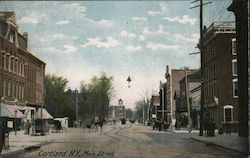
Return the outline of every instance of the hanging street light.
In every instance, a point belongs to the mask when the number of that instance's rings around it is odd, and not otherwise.
[[[131,87],[130,82],[132,81],[129,75],[127,79],[128,84],[128,88],[130,88]]]

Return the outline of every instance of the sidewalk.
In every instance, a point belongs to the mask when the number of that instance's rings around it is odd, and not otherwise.
[[[43,136],[39,136],[41,135],[36,136],[24,135],[24,131],[17,131],[17,133],[15,136],[14,132],[10,132],[9,135],[9,148],[7,149],[3,149],[2,154],[3,157],[5,157],[17,154],[17,153],[24,152],[25,150],[36,149],[34,148],[39,148],[43,145],[49,144],[51,142],[57,137],[64,135],[67,132],[63,133],[49,133],[49,135]]]
[[[14,132],[10,132],[9,135],[9,148],[7,149],[3,149],[2,152],[2,158],[15,155],[19,153],[36,149],[39,149],[41,146],[46,145],[53,142],[65,140],[65,138],[70,139],[71,134],[72,135],[85,134],[86,136],[87,137],[93,135],[97,135],[101,132],[88,132],[89,130],[85,128],[86,129],[80,128],[69,128],[68,130],[61,133],[53,133],[50,131],[48,135],[42,136],[38,135],[36,136],[24,135],[24,131],[17,131],[17,135],[14,134]],[[103,127],[103,132],[107,132],[114,129],[114,127],[109,125],[107,127],[107,125]],[[116,128],[119,128],[119,125],[116,125]]]
[[[242,153],[246,153],[247,149],[247,147],[248,139],[244,138],[238,136],[238,133],[231,133],[231,135],[225,135],[227,134],[219,135],[217,132],[216,135],[213,137],[200,136],[198,135],[199,134],[190,136],[190,140],[191,139],[205,143],[208,145],[214,145],[227,149]]]
[[[188,129],[186,128],[183,128],[179,129],[178,130],[176,129],[172,130],[173,133],[189,133]],[[191,132],[192,133],[197,133],[198,135],[199,131],[199,130],[192,129]]]

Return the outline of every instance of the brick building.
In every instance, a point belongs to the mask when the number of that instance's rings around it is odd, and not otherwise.
[[[33,55],[28,49],[28,34],[26,33],[21,34],[18,30],[18,25],[17,25],[14,12],[0,12],[0,52],[1,50],[0,59],[0,90],[1,106],[5,106],[6,108],[10,105],[14,105],[22,107],[20,109],[25,111],[23,107],[26,106],[32,107],[31,114],[24,113],[24,115],[30,116],[34,119],[36,118],[38,109],[41,108],[44,103],[44,81],[45,67],[45,63]]]
[[[170,115],[171,119],[170,123],[174,126],[175,126],[176,120],[176,99],[175,101],[174,97],[176,90],[180,90],[179,82],[185,75],[185,71],[182,69],[172,69],[170,73],[170,71],[168,65],[166,68],[165,79],[166,77],[166,93],[165,95],[166,99],[166,104],[167,110],[170,110]],[[194,72],[192,69],[189,69],[187,72],[187,74]]]
[[[189,103],[190,109],[190,113],[191,111],[191,99],[190,92],[194,89],[200,86],[201,76],[200,72],[198,69],[194,69],[190,70],[186,69],[186,75],[188,76],[184,76],[179,82],[180,96],[180,104],[177,109],[177,106],[176,109],[176,115],[178,119],[177,118],[177,122],[182,120],[180,120],[182,116],[186,116],[188,119],[188,114],[187,97],[187,90],[188,92]],[[194,117],[190,117],[192,118],[192,122],[196,124],[193,125],[197,125],[196,122],[197,124],[196,114],[199,112],[193,111],[192,110]],[[186,84],[188,87],[187,89]],[[187,83],[186,82],[187,79]],[[187,72],[188,71],[190,72]]]
[[[214,22],[210,27],[204,30],[203,46],[202,63],[203,78],[204,94],[204,117],[212,119],[217,123],[231,122],[233,131],[237,131],[238,121],[238,101],[237,62],[237,55],[235,47],[236,43],[235,36],[235,22]]]

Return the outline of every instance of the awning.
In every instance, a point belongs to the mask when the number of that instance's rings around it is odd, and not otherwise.
[[[1,104],[1,117],[17,118],[24,118],[24,117],[23,113],[19,111],[16,105],[10,105],[2,103]]]
[[[36,108],[35,107],[23,106],[17,106],[17,109],[20,110],[35,110]]]
[[[42,113],[43,119],[53,119],[53,117],[49,114],[47,110],[43,108]],[[37,118],[40,119],[41,119],[41,108],[39,108],[37,112]]]

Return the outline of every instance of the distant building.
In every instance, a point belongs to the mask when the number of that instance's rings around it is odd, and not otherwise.
[[[179,120],[177,120],[177,122],[182,120],[180,119],[185,116],[185,118],[188,118],[188,114],[187,97],[187,91],[188,93],[189,102],[190,110],[190,115],[191,113],[191,93],[190,95],[191,90],[192,90],[200,86],[201,76],[200,71],[197,69],[195,69],[189,70],[187,68],[186,72],[187,76],[185,77],[185,76],[179,81],[180,89],[180,105],[177,107],[180,109],[176,109],[176,115],[178,115]],[[196,122],[196,117],[191,117],[193,125],[198,122]],[[193,114],[192,116],[196,115],[200,112],[196,111],[196,113],[193,108],[192,113]],[[186,79],[187,81],[188,89],[186,86]],[[184,71],[183,69],[182,71]],[[186,78],[187,77],[187,80]]]
[[[155,120],[153,119],[155,119],[161,114],[157,111],[159,110],[160,102],[160,97],[156,95],[153,95],[151,98],[151,100],[149,110],[149,119],[151,122]]]
[[[199,85],[200,86],[196,87],[190,91],[190,104],[192,124],[192,128],[199,129],[200,125],[200,114],[201,92],[201,86]]]
[[[109,121],[114,121],[119,122],[122,118],[126,118],[125,105],[124,107],[123,103],[121,99],[119,99],[118,104],[117,106],[109,106],[109,117],[108,115]]]
[[[176,99],[175,101],[174,97],[176,90],[180,90],[179,82],[185,75],[185,73],[183,69],[172,69],[170,73],[170,71],[168,65],[166,68],[165,79],[166,77],[166,92],[165,96],[166,98],[167,110],[170,110],[170,123],[174,126],[175,126],[176,120]],[[188,74],[189,74],[195,71],[191,69],[189,69],[187,73]]]
[[[21,34],[18,30],[18,25],[17,25],[14,12],[0,12],[0,64],[0,90],[1,106],[6,109],[11,109],[10,105],[15,105],[16,110],[18,109],[22,111],[25,116],[25,118],[30,120],[33,125],[34,121],[37,117],[37,112],[40,107],[44,104],[44,85],[45,63],[33,55],[28,49],[28,34],[26,33]],[[9,115],[6,113],[1,115],[3,118],[3,115]],[[28,108],[23,108],[28,106]]]
[[[171,119],[171,114],[170,116],[171,112],[169,107],[169,109],[167,109],[167,100],[166,96],[167,90],[166,83],[164,83],[160,81],[159,90],[159,100],[160,104],[161,105],[157,106],[157,118],[164,121],[165,122],[170,123]]]
[[[210,27],[204,30],[203,46],[202,63],[204,94],[204,117],[212,119],[218,123],[222,123],[229,122],[233,125],[232,129],[237,130],[238,128],[238,95],[237,62],[237,53],[235,48],[236,44],[235,35],[235,22],[214,22]]]

